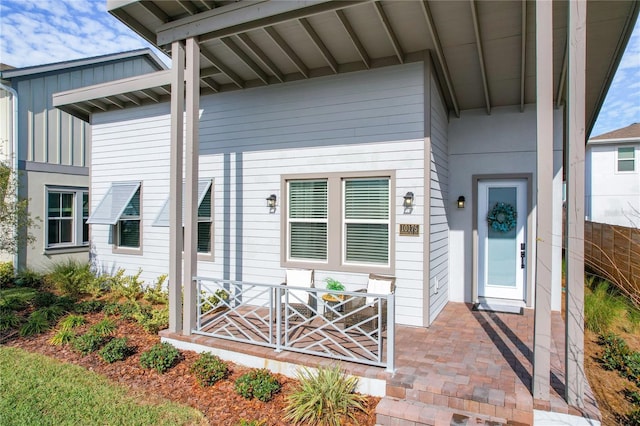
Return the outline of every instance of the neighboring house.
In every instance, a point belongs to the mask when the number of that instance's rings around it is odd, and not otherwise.
[[[636,123],[589,139],[586,152],[586,165],[585,212],[588,220],[595,222],[631,227],[640,228],[640,123]]]
[[[636,2],[470,2],[301,2],[127,2],[107,1],[109,11],[152,43],[171,50],[173,70],[56,94],[54,105],[93,123],[91,226],[96,265],[108,271],[121,267],[150,281],[168,271],[170,287],[170,331],[188,336],[202,331],[196,323],[196,276],[276,285],[282,282],[285,268],[314,268],[317,285],[329,276],[344,282],[351,291],[365,285],[369,272],[396,276],[395,323],[423,328],[434,324],[447,302],[484,302],[536,309],[533,395],[549,402],[550,311],[561,309],[563,143],[569,145],[569,232],[567,346],[567,400],[578,407],[584,397],[582,313],[583,265],[580,233],[583,228],[584,146],[639,10]],[[133,98],[121,108],[94,108],[112,96]]]
[[[29,211],[32,217],[39,218],[37,227],[31,230],[37,239],[33,245],[21,247],[17,255],[17,266],[44,270],[57,260],[71,257],[81,260],[89,260],[89,232],[87,223],[89,200],[89,173],[91,130],[89,123],[55,108],[52,104],[52,93],[166,69],[164,65],[149,48],[134,51],[22,68],[9,68],[1,71],[0,108],[2,147],[5,157],[17,168],[20,184],[20,197],[29,199]],[[109,105],[123,106],[124,101],[115,97],[106,101]],[[106,104],[96,104],[96,107],[107,109]]]

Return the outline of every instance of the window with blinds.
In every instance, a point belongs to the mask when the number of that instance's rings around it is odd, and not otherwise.
[[[287,214],[288,222],[288,258],[294,260],[327,261],[328,229],[328,189],[327,180],[300,180],[288,182],[288,210]]]
[[[138,188],[131,198],[121,214],[116,226],[117,244],[118,247],[127,248],[140,248],[140,230],[141,226],[140,205],[140,188]]]
[[[344,263],[367,263],[383,265],[389,265],[390,202],[390,180],[386,178],[365,178],[361,179],[347,179],[343,180],[344,207],[343,222],[343,259]]]

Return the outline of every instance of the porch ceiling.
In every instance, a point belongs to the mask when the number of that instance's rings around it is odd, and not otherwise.
[[[302,1],[258,0],[223,1],[201,0],[160,1],[156,0],[107,0],[108,11],[150,42],[170,54],[171,42],[193,36],[198,37],[201,50],[200,86],[203,94],[242,89],[422,60],[424,51],[431,51],[449,110],[458,116],[461,110],[516,105],[535,102],[535,3],[521,0],[505,1],[471,0],[467,1],[315,0]],[[640,8],[637,1],[589,1],[587,39],[587,83],[586,104],[589,129],[594,121]],[[554,98],[557,104],[563,104],[565,87],[567,7],[567,1],[555,1],[553,13],[554,25]],[[88,112],[99,111],[101,106],[83,102],[76,105]],[[102,102],[109,108],[120,106]],[[119,98],[127,105],[126,95]]]

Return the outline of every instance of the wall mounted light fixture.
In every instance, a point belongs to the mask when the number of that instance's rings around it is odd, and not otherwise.
[[[407,192],[403,198],[404,198],[403,205],[405,209],[410,209],[413,207],[414,203],[414,193],[412,192]]]
[[[465,207],[465,197],[463,196],[459,196],[457,200],[457,206],[460,210],[461,209]]]
[[[276,205],[277,198],[275,194],[271,194],[270,196],[266,198],[267,203],[267,207],[271,208],[269,209],[273,209],[277,206]]]

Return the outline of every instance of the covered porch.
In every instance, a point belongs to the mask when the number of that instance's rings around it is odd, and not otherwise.
[[[469,304],[449,303],[430,329],[397,325],[395,332],[395,374],[388,372],[383,368],[351,362],[342,362],[343,369],[361,378],[361,390],[384,397],[377,408],[377,421],[381,424],[390,424],[402,420],[418,425],[428,424],[532,424],[535,417],[568,414],[598,421],[600,414],[588,385],[585,381],[584,407],[569,406],[565,400],[564,322],[559,312],[553,312],[551,319],[551,378],[548,402],[535,402],[531,392],[534,347],[533,342],[534,315],[532,310],[524,310],[523,315],[476,311]],[[163,339],[183,348],[212,351],[230,359],[269,368],[291,376],[299,366],[313,367],[335,363],[332,359],[287,351],[277,352],[272,348],[220,339],[197,334],[187,335],[166,330],[160,333]]]

